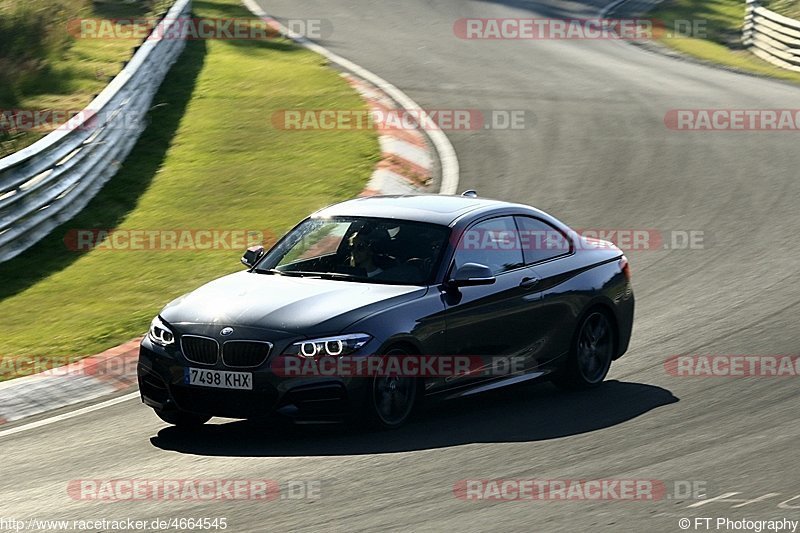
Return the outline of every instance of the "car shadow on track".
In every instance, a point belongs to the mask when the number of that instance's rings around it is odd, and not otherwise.
[[[559,392],[548,383],[500,390],[465,399],[437,403],[424,409],[405,426],[397,430],[382,432],[370,431],[347,425],[294,426],[252,421],[237,421],[221,424],[209,424],[191,431],[170,427],[160,430],[150,443],[161,449],[199,455],[265,457],[354,455],[413,451],[479,443],[538,441],[585,433],[616,425],[640,416],[655,408],[680,401],[670,391],[656,386],[630,382],[608,381],[601,388],[574,393]]]

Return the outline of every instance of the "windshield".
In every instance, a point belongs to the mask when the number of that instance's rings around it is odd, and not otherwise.
[[[301,276],[313,276],[372,283],[421,285],[430,283],[436,271],[449,234],[449,228],[433,224],[366,217],[309,218],[295,228],[271,250],[257,266],[256,272]]]

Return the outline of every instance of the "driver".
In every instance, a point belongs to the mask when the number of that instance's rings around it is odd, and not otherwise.
[[[350,237],[350,258],[351,266],[362,269],[366,272],[367,277],[373,277],[384,271],[376,265],[375,260],[376,255],[375,246],[379,238],[379,232],[375,229],[365,227],[360,229]]]

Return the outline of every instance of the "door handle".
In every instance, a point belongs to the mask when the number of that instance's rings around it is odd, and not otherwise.
[[[540,279],[536,277],[532,277],[526,276],[521,281],[519,286],[523,288],[528,289],[535,287],[539,283]]]

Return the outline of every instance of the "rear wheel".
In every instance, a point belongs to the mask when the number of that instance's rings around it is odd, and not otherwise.
[[[417,401],[418,391],[418,386],[416,378],[405,376],[390,376],[378,375],[373,378],[369,391],[367,414],[368,421],[371,426],[378,429],[393,429],[398,428],[406,422],[413,411]],[[390,357],[408,355],[408,352],[402,349],[392,349],[386,355]]]
[[[208,415],[204,415],[180,410],[169,410],[167,411],[155,409],[155,412],[163,421],[181,428],[186,428],[199,427],[206,423],[212,417]]]
[[[615,332],[611,321],[606,313],[600,310],[593,310],[586,315],[581,322],[565,367],[553,380],[557,386],[567,389],[586,389],[595,387],[600,385],[607,375],[613,358],[615,346]]]

